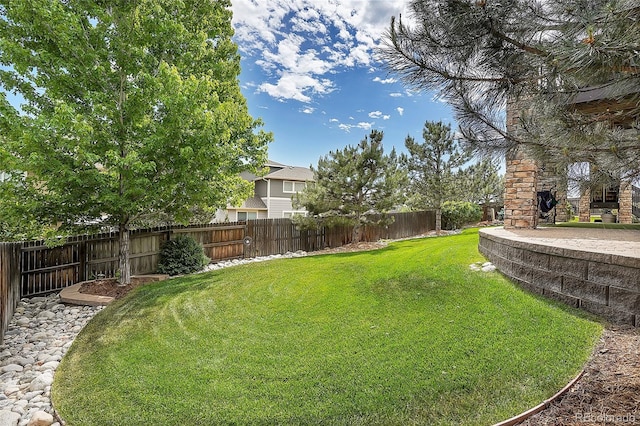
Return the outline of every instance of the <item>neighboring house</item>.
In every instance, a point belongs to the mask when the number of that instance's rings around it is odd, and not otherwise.
[[[298,192],[302,191],[309,182],[313,181],[313,172],[308,168],[286,165],[269,160],[266,166],[270,170],[263,176],[259,176],[249,173],[242,173],[242,178],[254,183],[254,196],[246,200],[239,206],[228,206],[226,210],[218,211],[214,220],[216,222],[228,221],[232,222],[252,219],[287,218],[297,214],[307,215],[305,209],[294,209],[292,205],[292,197]]]

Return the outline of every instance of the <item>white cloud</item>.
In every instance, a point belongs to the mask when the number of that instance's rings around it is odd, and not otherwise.
[[[381,79],[380,77],[376,77],[372,80],[375,82],[378,82],[382,84],[391,84],[397,82],[398,80],[394,78]]]
[[[370,118],[377,119],[382,118],[383,120],[387,120],[391,118],[391,117],[392,116],[383,114],[381,111],[373,111],[368,114],[368,115]]]
[[[361,129],[368,130],[372,128],[375,123],[371,122],[359,122],[356,124],[350,124],[342,123],[338,124],[338,128],[348,133],[353,129]],[[335,121],[334,120],[330,120],[331,122],[339,122],[336,118]]]
[[[395,93],[391,93],[390,96],[393,97],[402,97],[402,94],[401,93],[393,92]]]
[[[373,51],[390,24],[390,17],[407,13],[408,0],[399,0],[391,2],[360,0],[343,0],[339,2],[306,0],[234,0],[232,4],[235,39],[242,53],[256,58],[255,62],[263,71],[265,81],[258,82],[258,90],[281,100],[292,99],[307,103],[312,101],[313,97],[329,93],[332,85],[327,85],[329,75],[338,73],[343,69],[363,66],[368,67],[373,63]],[[391,83],[393,79],[373,79],[383,84]],[[296,84],[292,79],[292,75],[296,75]]]
[[[397,107],[396,109],[400,116],[402,116],[404,112],[404,108],[400,107]]]
[[[315,108],[311,107],[305,107],[301,109],[300,108],[300,112],[307,114],[312,114],[315,110]]]
[[[333,83],[327,79],[318,79],[311,76],[289,73],[284,73],[278,80],[276,84],[268,83],[261,84],[258,88],[258,92],[264,92],[275,98],[280,100],[293,99],[306,103],[311,102],[311,95],[316,94],[327,94],[334,90]]]
[[[339,120],[335,118],[332,118],[328,121],[331,123],[339,123]]]

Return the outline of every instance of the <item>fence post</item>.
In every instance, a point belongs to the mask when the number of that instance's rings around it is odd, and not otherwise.
[[[13,315],[18,302],[20,298],[20,271],[21,243],[0,243],[0,344],[4,343],[4,334]]]
[[[88,239],[84,238],[78,242],[78,255],[79,259],[78,274],[78,278],[80,282],[87,281],[87,270],[86,266],[87,262],[87,240]]]
[[[247,253],[249,249],[249,244],[246,243],[248,237],[248,221],[246,221],[244,226],[244,230],[243,235],[244,233],[243,242],[243,257],[245,260],[248,256],[247,255]]]

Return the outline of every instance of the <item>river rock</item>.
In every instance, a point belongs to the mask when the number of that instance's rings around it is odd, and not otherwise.
[[[44,411],[36,411],[32,416],[27,426],[50,426],[54,423],[54,419],[52,415]]]
[[[53,383],[53,375],[49,372],[45,372],[32,380],[29,386],[29,390],[32,391],[44,390]]]
[[[14,412],[6,410],[2,410],[1,412],[0,410],[0,426],[17,426],[19,421],[20,421],[21,415]]]

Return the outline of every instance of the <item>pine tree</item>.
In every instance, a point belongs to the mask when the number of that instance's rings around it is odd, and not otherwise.
[[[402,201],[401,191],[406,177],[400,168],[395,149],[385,156],[382,141],[384,132],[372,130],[369,136],[364,138],[357,146],[348,146],[341,150],[332,151],[319,159],[317,167],[313,168],[315,184],[307,187],[297,198],[296,203],[309,211],[311,217],[305,221],[320,219],[324,223],[346,221],[353,227],[352,242],[360,242],[362,227],[369,223],[380,223],[389,219],[384,215]],[[306,219],[298,218],[302,223]]]
[[[470,160],[471,155],[458,142],[451,133],[451,127],[440,122],[434,122],[426,121],[423,128],[423,143],[416,142],[414,138],[408,135],[404,141],[409,154],[403,157],[403,162],[408,174],[409,180],[408,192],[411,194],[409,204],[414,208],[434,208],[436,215],[436,233],[442,229],[441,209],[444,202],[455,198],[455,188],[456,170]]]
[[[419,89],[430,90],[452,105],[463,136],[477,148],[495,154],[516,148],[523,149],[535,158],[545,161],[552,159],[561,169],[572,163],[588,161],[599,171],[627,179],[640,175],[640,143],[638,138],[640,98],[640,7],[636,0],[507,0],[415,0],[410,4],[411,20],[393,18],[380,53],[391,72],[401,76],[407,84]],[[518,131],[508,131],[505,125],[505,109],[507,105],[520,116]],[[590,96],[606,99],[599,109],[588,102]]]
[[[498,161],[489,157],[484,158],[464,169],[459,169],[456,173],[454,182],[456,197],[457,200],[470,202],[483,206],[484,221],[488,219],[488,208],[500,206],[503,202],[504,184],[504,176],[500,175]]]

